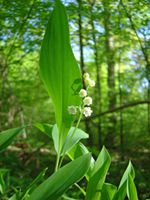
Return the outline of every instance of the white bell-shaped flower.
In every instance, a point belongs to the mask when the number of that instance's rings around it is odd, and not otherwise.
[[[92,98],[90,97],[85,97],[83,101],[84,105],[88,105],[88,106],[92,104]]]
[[[85,89],[81,89],[79,93],[79,96],[82,97],[82,98],[87,96],[87,91]]]
[[[92,116],[91,115],[93,111],[92,112],[91,107],[84,107],[83,112],[83,113],[85,116],[86,117]]]

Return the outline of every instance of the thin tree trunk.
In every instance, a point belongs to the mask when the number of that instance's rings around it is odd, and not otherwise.
[[[20,119],[22,127],[24,127],[22,135],[22,138],[25,139],[27,138],[27,135],[25,125],[24,117],[23,110],[21,110],[20,113]]]
[[[2,56],[0,59],[1,64],[0,62],[0,70],[1,68],[0,74],[1,82],[2,80],[0,91],[0,112],[2,113],[6,113],[5,118],[4,116],[0,118],[0,131],[2,131],[5,125],[6,127],[7,123],[7,106],[6,108],[7,98],[8,98],[6,92],[7,85],[8,73],[8,66],[4,58]]]
[[[135,34],[139,43],[141,50],[142,51],[145,62],[146,73],[146,77],[148,82],[147,97],[149,100],[150,98],[150,63],[148,58],[148,54],[145,47],[144,46],[142,42],[134,25],[134,23],[132,19],[132,17],[128,11],[124,3],[123,4],[123,0],[120,0],[120,4],[121,4],[130,22],[131,27]],[[147,108],[147,112],[148,130],[149,136],[150,134],[150,104],[148,104]]]
[[[98,113],[101,113],[101,109],[102,105],[101,100],[101,89],[100,72],[100,66],[98,54],[98,49],[96,37],[95,30],[95,26],[93,16],[93,10],[94,2],[89,2],[91,7],[90,8],[90,22],[92,29],[92,38],[94,43],[93,47],[94,53],[94,57],[96,69],[96,89],[97,99],[96,97],[97,105],[97,109]],[[98,144],[101,148],[102,144],[102,138],[101,123],[101,119],[100,117],[98,118],[97,131],[98,134],[97,137]]]
[[[85,73],[84,66],[84,61],[83,46],[83,35],[82,31],[83,33],[82,28],[82,18],[81,14],[82,8],[82,0],[77,0],[78,4],[78,21],[79,35],[79,39],[80,53],[80,64],[82,75]],[[85,89],[85,85],[83,81],[83,85]]]
[[[79,34],[79,38],[80,54],[80,64],[82,75],[85,73],[84,66],[84,60],[83,45],[83,35],[82,31],[83,33],[82,28],[82,17],[81,13],[82,9],[82,0],[77,0],[78,4],[78,18]],[[85,120],[85,131],[89,133],[90,133],[90,131],[89,120]],[[93,141],[92,142],[92,138],[89,139],[89,144],[92,145]],[[83,88],[85,88],[85,84],[83,80]]]
[[[119,129],[120,135],[120,145],[121,159],[123,162],[124,158],[124,136],[123,121],[123,110],[120,110],[119,114],[120,118],[120,131]],[[120,64],[120,59],[119,57],[119,62],[118,77],[118,82],[119,96],[119,103],[121,107],[122,104],[122,96],[121,83],[121,79]]]
[[[115,83],[115,68],[114,53],[113,38],[111,34],[111,26],[110,22],[111,18],[110,14],[109,5],[110,4],[109,0],[103,0],[104,12],[104,20],[105,38],[105,44],[107,63],[108,77],[107,81],[108,87],[108,109],[114,109],[116,105],[116,100]],[[109,144],[108,145],[114,146],[114,141],[116,129],[116,117],[115,115],[111,115],[109,118],[108,126],[108,130],[106,138],[105,142]],[[110,143],[111,140],[111,145]]]
[[[123,116],[123,110],[120,110],[119,114],[120,120],[119,134],[120,136],[120,147],[121,161],[124,161],[125,150],[124,146],[125,148],[124,143],[124,131]],[[119,98],[119,105],[121,106],[123,102],[123,98],[121,84],[121,52],[119,51],[118,69],[118,82]],[[121,29],[121,27],[120,27],[122,15],[119,8],[120,4],[118,6],[119,13],[118,18],[118,29]],[[120,43],[121,45],[121,40]],[[121,49],[121,46],[120,47]]]

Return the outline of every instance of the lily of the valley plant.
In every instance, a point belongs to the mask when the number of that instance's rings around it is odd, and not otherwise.
[[[85,73],[83,77],[86,89],[82,87],[82,78],[79,66],[76,61],[71,48],[69,36],[69,30],[66,12],[65,8],[60,0],[55,0],[55,6],[49,20],[44,38],[42,44],[40,56],[40,75],[46,89],[53,102],[53,104],[55,111],[56,124],[53,125],[49,124],[36,123],[35,126],[49,136],[49,140],[53,140],[56,156],[55,170],[53,174],[38,186],[35,187],[35,182],[45,175],[45,170],[29,185],[25,191],[18,191],[8,200],[45,200],[68,199],[73,199],[67,195],[67,190],[72,186],[77,187],[80,191],[82,195],[81,199],[90,200],[124,200],[127,196],[129,200],[138,200],[136,189],[134,182],[135,175],[133,167],[130,161],[118,187],[112,184],[106,182],[106,177],[110,166],[111,160],[110,156],[105,147],[102,148],[97,159],[95,161],[92,155],[85,146],[81,143],[81,139],[87,139],[89,134],[78,128],[81,118],[91,116],[93,112],[91,107],[92,105],[92,99],[89,95],[89,90],[95,86],[95,81],[91,79],[89,74]],[[13,139],[23,128],[16,129],[13,129],[0,133],[0,151],[7,147]],[[66,155],[70,158],[70,163],[63,165],[63,161]],[[84,177],[85,183],[83,188],[77,183]]]

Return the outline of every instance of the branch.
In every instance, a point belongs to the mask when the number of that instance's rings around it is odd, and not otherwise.
[[[150,104],[150,100],[144,100],[142,101],[137,101],[122,105],[112,109],[108,110],[92,116],[88,118],[88,120],[98,118],[96,117],[101,117],[107,114],[113,113],[114,112],[118,112],[119,111],[127,108],[136,106],[142,104]],[[86,119],[81,120],[83,121]]]

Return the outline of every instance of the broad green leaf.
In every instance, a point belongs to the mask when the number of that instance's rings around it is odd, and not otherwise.
[[[76,144],[82,139],[87,139],[89,137],[87,133],[86,133],[80,129],[77,128],[76,130],[75,127],[71,127],[69,131],[68,135],[62,149],[61,154],[62,155],[66,154],[66,152],[67,152],[73,148],[75,144]]]
[[[130,200],[138,200],[138,197],[136,187],[134,183],[134,181],[131,175],[129,173],[127,181],[127,195],[129,199]]]
[[[101,198],[101,192],[106,176],[108,170],[111,162],[111,159],[108,152],[105,147],[103,147],[98,157],[92,170],[92,171],[87,188],[86,196],[86,200],[97,200]]]
[[[125,172],[124,173],[119,185],[118,190],[114,198],[114,200],[124,200],[125,197],[127,193],[127,182],[129,174],[134,180],[135,174],[134,169],[131,162],[129,162],[128,166]]]
[[[73,54],[70,43],[68,22],[65,8],[60,0],[56,0],[54,9],[50,17],[45,35],[43,41],[41,49],[40,60],[40,74],[43,81],[46,89],[51,97],[54,105],[55,111],[56,121],[58,126],[59,134],[59,143],[60,149],[64,141],[73,121],[74,117],[68,113],[68,106],[73,105],[77,106],[81,104],[81,99],[79,97],[78,92],[82,86],[81,75],[80,70]]]
[[[7,146],[9,146],[11,142],[12,142],[16,135],[20,133],[23,128],[12,128],[14,129],[9,129],[0,133],[0,151],[4,150]]]
[[[127,181],[129,173],[131,175],[134,180],[135,176],[135,172],[133,166],[131,162],[129,162],[128,166],[125,172],[124,172],[123,176],[119,185],[119,187],[120,189],[122,185]]]
[[[67,155],[71,158],[69,159],[74,160],[80,156],[84,155],[90,152],[88,150],[82,143],[77,143],[68,153],[67,151]],[[86,174],[85,176],[88,181],[91,174],[92,170],[94,166],[95,161],[93,157],[91,155],[91,160],[89,169]]]
[[[53,125],[46,123],[37,123],[33,125],[40,130],[40,131],[44,133],[50,138],[52,138],[52,133]]]
[[[29,200],[42,200],[40,199],[47,200],[55,200],[59,198],[70,186],[78,181],[84,176],[88,169],[90,164],[91,156],[89,153],[87,154],[82,156],[73,161],[72,161],[63,167],[61,168],[56,172],[40,185],[35,189],[29,198]]]
[[[108,183],[104,183],[102,189],[101,200],[113,200],[113,198],[117,190],[117,187],[114,185]]]

